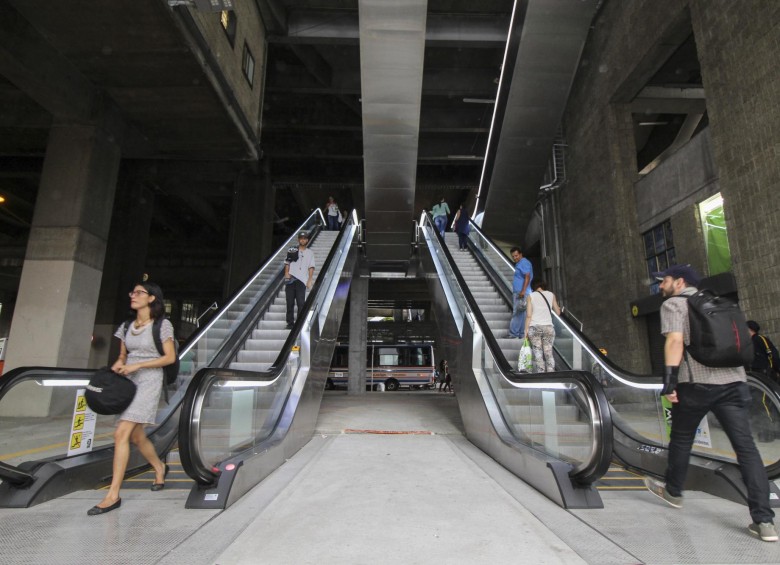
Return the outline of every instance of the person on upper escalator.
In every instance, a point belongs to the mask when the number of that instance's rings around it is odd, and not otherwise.
[[[442,238],[444,239],[448,216],[450,210],[446,202],[444,197],[442,197],[439,203],[432,207],[431,214],[433,221]]]
[[[760,333],[760,326],[755,320],[749,320],[746,324],[750,333],[754,351],[754,355],[750,370],[766,375],[771,380],[780,384],[780,356],[777,349],[771,340]]]
[[[467,210],[462,204],[456,213],[454,221],[454,231],[457,233],[459,241],[459,251],[466,251],[467,247],[468,238],[470,231],[470,218]]]
[[[324,208],[327,221],[327,226],[328,230],[335,231],[339,231],[339,226],[341,214],[338,206],[333,196],[330,196]]]
[[[548,290],[545,281],[537,281],[533,283],[533,290],[527,303],[526,324],[525,333],[530,340],[533,356],[534,372],[555,372],[555,361],[553,351],[553,346],[555,338],[555,330],[552,317],[552,311],[560,316],[561,310],[554,294]]]
[[[296,320],[295,313],[296,306],[299,315],[304,305],[306,291],[311,289],[316,265],[313,250],[308,248],[309,236],[307,232],[302,231],[298,235],[298,246],[289,249],[284,264],[284,277],[286,300],[286,329],[292,329]]]
[[[533,278],[533,267],[530,261],[523,257],[522,251],[520,247],[513,247],[510,251],[510,255],[515,264],[515,268],[513,282],[513,307],[509,330],[509,337],[512,338],[522,339],[526,337],[525,330],[526,312],[528,297],[531,292],[531,282]]]

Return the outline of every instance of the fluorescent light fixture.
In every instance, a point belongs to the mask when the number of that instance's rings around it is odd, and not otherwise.
[[[638,125],[641,126],[647,126],[664,125],[668,125],[669,122],[663,121],[646,121],[644,122],[639,122]]]
[[[487,154],[489,150],[494,130],[497,110],[497,104],[495,104],[490,127],[485,156],[481,173],[478,190],[472,215],[476,215],[480,203],[487,163]],[[512,13],[509,25],[506,43],[501,67],[501,71],[498,84],[497,97],[500,93],[506,67],[506,63],[514,21],[516,13],[517,4],[517,0],[514,0],[513,4]]]
[[[484,156],[470,155],[449,155],[448,154],[447,159],[452,160],[480,160],[484,159]]]
[[[89,383],[89,379],[42,379],[39,383],[43,386],[55,387],[62,386],[72,387],[77,386],[85,386]]]
[[[463,102],[466,103],[490,104],[495,104],[495,99],[470,98],[463,98]]]
[[[564,383],[535,382],[523,383],[511,382],[512,386],[516,388],[531,389],[556,390],[570,390],[575,387],[571,385]]]
[[[265,380],[261,381],[255,380],[238,380],[224,381],[216,385],[223,388],[260,388],[267,387],[273,384],[277,380],[275,379],[273,380]]]

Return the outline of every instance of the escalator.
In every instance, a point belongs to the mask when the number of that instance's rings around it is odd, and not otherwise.
[[[480,256],[472,241],[467,252],[458,251],[453,238],[447,245],[435,229],[429,214],[425,214],[420,222],[418,251],[422,272],[426,274],[443,343],[452,344],[451,351],[457,358],[457,398],[468,439],[508,469],[565,508],[601,508],[603,504],[594,484],[608,469],[612,458],[612,427],[609,403],[600,385],[588,371],[581,370],[531,375],[519,373],[515,369],[519,340],[504,339],[509,321],[507,299],[493,282],[486,266],[474,259]]]
[[[90,489],[110,481],[112,472],[114,416],[104,416],[83,411],[83,390],[95,370],[36,367],[22,367],[9,372],[0,381],[0,507],[29,507],[77,490]],[[310,244],[319,266],[326,261],[338,233],[323,231],[324,217],[316,210],[296,231],[213,317],[208,324],[195,333],[181,349],[179,377],[166,391],[167,402],[161,400],[155,426],[148,429],[148,436],[162,459],[175,445],[178,437],[180,409],[194,375],[205,367],[217,369],[244,362],[243,355],[256,371],[269,365],[290,332],[285,329],[284,312],[277,321],[284,259],[288,248],[297,244],[297,233],[304,230],[311,235]],[[128,476],[148,467],[146,460],[132,448],[127,470]],[[237,355],[240,350],[252,351]]]
[[[316,280],[291,331],[282,333],[278,328],[284,325],[283,293],[269,298],[274,301],[250,335],[241,345],[225,352],[218,365],[200,369],[194,376],[183,401],[179,432],[179,447],[183,469],[196,483],[187,500],[186,508],[227,508],[305,445],[312,437],[326,380],[360,247],[360,227],[353,211],[332,246],[332,251],[324,262],[317,261]],[[273,342],[273,348],[262,345]]]
[[[555,350],[556,368],[595,375],[598,382],[595,386],[606,398],[609,415],[603,422],[610,422],[611,434],[602,434],[601,438],[611,437],[609,448],[603,447],[602,452],[611,451],[615,459],[631,471],[662,477],[665,471],[668,436],[666,419],[668,411],[658,394],[660,387],[660,377],[636,375],[620,369],[603,356],[578,328],[579,324],[552,313],[556,331]],[[504,417],[514,410],[514,400],[494,391],[508,388],[518,378],[547,381],[551,372],[521,377],[515,370],[521,341],[509,338],[507,332],[511,310],[511,293],[514,264],[472,223],[468,252],[456,252],[455,238],[448,234],[445,246],[424,217],[421,227],[430,255],[436,254],[439,262],[449,261],[448,269],[457,274],[451,280],[463,281],[471,298],[467,305],[481,312],[486,323],[479,331],[490,334],[497,351],[490,351],[503,359],[500,365],[509,368],[509,372],[489,382],[494,386],[493,396],[506,404],[495,409]],[[702,424],[702,431],[694,447],[688,479],[689,487],[745,504],[746,493],[731,445],[716,419],[710,415]],[[754,401],[751,410],[753,432],[770,479],[780,478],[780,447],[774,438],[780,438],[780,388],[758,375],[749,374],[748,381]],[[562,408],[556,404],[557,412],[547,411],[544,435],[555,433],[559,438],[558,449],[564,455],[560,440],[563,434],[570,439],[582,436],[582,432],[571,426],[565,434],[561,429]],[[525,442],[539,433],[538,420],[527,422],[517,430]],[[578,421],[590,419],[579,403],[573,417]],[[771,482],[773,505],[780,500],[776,486]],[[540,412],[539,406],[530,401],[527,410]],[[573,458],[566,451],[566,459],[576,462],[580,454]]]

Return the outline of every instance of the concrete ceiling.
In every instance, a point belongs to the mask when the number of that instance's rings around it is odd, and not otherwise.
[[[529,213],[548,160],[549,150],[596,1],[519,0],[511,81],[506,79],[500,94],[498,84],[514,1],[508,0],[407,0],[391,3],[369,0],[254,0],[269,35],[260,139],[225,104],[224,94],[217,93],[185,37],[181,9],[171,10],[165,0],[116,0],[104,5],[86,1],[0,0],[0,187],[15,199],[14,216],[4,215],[0,224],[4,244],[24,243],[35,200],[37,171],[54,116],[84,117],[89,100],[104,99],[129,124],[123,156],[135,162],[181,160],[182,166],[152,186],[169,208],[189,211],[162,215],[153,224],[186,249],[193,230],[177,223],[191,215],[212,236],[215,248],[226,244],[217,227],[229,219],[231,183],[242,164],[260,154],[290,225],[334,194],[342,208],[358,207],[378,243],[370,260],[407,260],[412,220],[444,196],[454,210],[460,203],[473,203],[482,173],[495,99],[507,107],[500,122],[501,134],[488,179],[486,227],[509,239],[523,230],[517,218]],[[181,179],[184,169],[193,171],[183,191]],[[210,165],[212,172],[201,179],[197,171]],[[389,78],[401,68],[406,78]]]

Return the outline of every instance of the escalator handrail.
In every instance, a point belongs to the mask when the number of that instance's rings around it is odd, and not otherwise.
[[[248,334],[256,326],[257,321],[260,317],[270,305],[281,287],[283,283],[283,270],[280,270],[275,276],[273,281],[268,287],[263,296],[258,298],[254,305],[246,314],[243,321],[235,328],[231,334],[217,350],[214,354],[210,367],[219,366],[233,358],[238,350],[244,342]],[[313,228],[314,235],[310,237],[310,246],[314,243],[322,228],[323,227],[318,225]]]
[[[561,315],[551,312],[553,319],[557,320],[584,345],[591,355],[612,372],[616,372],[633,380],[634,384],[642,384],[647,386],[647,381],[652,381],[653,388],[660,388],[660,376],[633,373],[619,367],[610,359],[599,352],[599,348],[578,328],[581,324],[578,319],[575,325],[570,321],[568,311],[564,310]],[[477,231],[509,268],[514,269],[510,258],[505,255],[490,237],[473,222],[471,228]],[[498,273],[488,265],[487,273],[497,287],[500,281],[502,286],[506,286]],[[511,299],[506,294],[499,291],[507,305],[512,307]],[[481,255],[480,249],[474,246],[477,256]]]
[[[596,446],[592,460],[571,475],[573,480],[586,484],[592,483],[599,479],[608,471],[612,458],[612,422],[609,404],[602,388],[593,375],[584,371],[559,372],[531,375],[515,371],[506,359],[465,280],[458,269],[454,268],[453,273],[475,319],[477,325],[481,328],[485,342],[501,374],[511,382],[566,383],[574,381],[586,391],[591,399],[595,412],[592,419],[594,430],[594,442]],[[454,259],[440,233],[434,227],[433,230],[450,265],[454,265]],[[424,215],[429,226],[435,226],[430,213],[426,211]]]
[[[563,316],[558,316],[552,311],[553,316],[569,331],[602,367],[608,374],[627,385],[644,388],[661,389],[661,376],[649,374],[644,375],[631,372],[621,368],[610,359],[601,353],[598,348],[580,329],[580,321],[573,325],[568,319],[565,312]],[[780,413],[780,385],[772,381],[762,374],[749,371],[747,376],[751,377],[771,393],[773,397],[775,405]],[[667,448],[658,442],[641,436],[629,429],[621,429],[620,418],[615,418],[612,422],[623,434],[639,442],[661,449],[666,450]],[[482,238],[484,238],[504,261],[511,266],[510,260],[479,227],[472,223],[472,229],[476,229]],[[764,467],[771,481],[780,477],[780,459]],[[721,459],[697,452],[696,456],[721,460]],[[493,276],[498,275],[491,269],[489,275]],[[757,389],[761,386],[750,385]]]
[[[218,470],[206,464],[194,446],[199,433],[200,422],[199,418],[200,410],[211,383],[215,378],[234,381],[249,380],[274,380],[281,374],[297,339],[320,291],[325,277],[318,276],[298,315],[295,323],[283,345],[277,358],[269,369],[263,372],[258,372],[207,367],[200,370],[193,376],[182,403],[178,438],[180,458],[185,472],[200,485],[212,485],[220,474]],[[347,229],[350,225],[356,225],[356,212],[353,210],[344,223],[319,273],[327,272],[346,235]]]
[[[202,327],[190,337],[180,349],[180,358],[183,358],[195,344],[220,318],[235,302],[252,282],[267,268],[270,268],[274,259],[284,247],[288,246],[290,240],[296,238],[294,233],[282,246],[271,254],[263,264],[240,285],[230,298],[211,318],[207,324]],[[321,210],[317,209],[312,212],[295,232],[303,231],[313,217],[319,215],[321,222],[324,217]]]
[[[27,380],[43,380],[47,378],[64,381],[88,381],[98,369],[68,368],[36,367],[18,367],[3,375],[0,379],[0,402],[9,390]],[[0,461],[0,478],[18,487],[26,486],[34,480],[34,476],[27,471]],[[103,446],[96,447],[87,452],[73,455],[59,454],[37,460],[38,463],[84,459],[94,461],[95,456],[110,450],[113,456],[114,445],[111,443]],[[159,430],[164,429],[166,425],[176,413],[177,405],[169,405],[164,417],[148,432],[147,436],[163,454],[168,452],[173,446],[173,440],[159,446],[155,441]],[[30,479],[21,483],[19,479],[24,476]]]
[[[98,369],[67,368],[32,366],[14,368],[1,376],[0,381],[0,403],[7,392],[22,382],[31,378],[31,373],[37,379],[43,376],[64,380],[89,380]],[[189,337],[181,348],[178,356],[181,360],[219,316],[233,304],[238,295],[245,290],[249,283],[265,269],[282,248],[274,252],[258,271],[251,275],[233,296],[219,311],[208,324]],[[16,486],[23,486],[34,479],[33,475],[12,465],[0,462],[0,478]],[[147,437],[153,439],[159,429],[163,428],[176,413],[178,407],[186,396],[186,392],[183,398],[176,403],[169,404],[161,421],[147,433]],[[113,449],[113,444],[98,447],[85,454],[71,455],[57,455],[49,458],[45,458],[41,461],[54,461],[87,456],[94,457],[94,454]],[[301,228],[309,224],[311,219],[318,215],[321,222],[325,220],[321,210],[317,209],[301,224]],[[220,348],[229,347],[231,342],[239,338],[232,334]],[[173,447],[172,441],[170,445],[160,446],[165,453]]]

